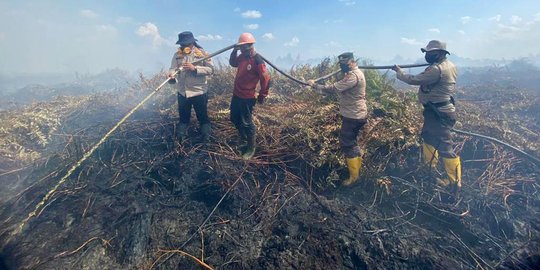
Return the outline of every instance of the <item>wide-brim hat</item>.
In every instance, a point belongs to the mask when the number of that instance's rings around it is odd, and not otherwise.
[[[449,54],[451,53],[446,49],[446,43],[438,40],[431,40],[427,45],[425,48],[421,48],[421,50],[423,53],[432,51],[436,51],[440,50],[444,51]]]
[[[354,56],[352,52],[346,52],[344,53],[343,53],[338,56],[338,60],[341,61],[350,60],[354,60]]]
[[[194,43],[199,40],[194,38],[193,34],[189,31],[185,31],[178,34],[178,41],[175,43],[182,46],[187,45]]]

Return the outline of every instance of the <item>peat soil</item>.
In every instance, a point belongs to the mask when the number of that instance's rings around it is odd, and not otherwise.
[[[265,155],[265,149],[260,149],[253,161],[243,161],[238,155],[234,136],[216,138],[209,144],[197,143],[198,130],[190,130],[192,140],[179,145],[173,139],[174,121],[161,120],[160,138],[141,133],[132,140],[111,140],[65,184],[49,200],[37,216],[31,219],[20,234],[10,235],[45,194],[67,170],[67,163],[60,155],[54,156],[31,172],[14,196],[5,200],[0,211],[2,252],[0,259],[5,269],[203,269],[202,264],[184,254],[190,254],[215,269],[537,269],[540,265],[540,198],[533,185],[524,184],[521,189],[505,198],[495,198],[483,194],[466,182],[461,199],[454,200],[434,184],[437,173],[418,168],[417,149],[411,149],[409,166],[387,171],[387,177],[375,180],[365,176],[354,187],[321,191],[311,188],[310,182],[325,176],[300,162],[273,163]],[[484,172],[489,162],[464,162],[464,179],[471,179]],[[482,154],[481,145],[475,144],[464,148],[478,150],[463,154],[464,160],[478,160]],[[4,187],[9,187],[19,179],[1,177]],[[216,126],[227,125],[226,121],[217,121]],[[524,164],[519,170],[532,170]]]
[[[364,169],[368,173],[378,166],[385,167],[383,175],[363,174],[359,184],[347,188],[339,186],[339,181],[347,176],[346,168],[340,169],[336,177],[323,167],[317,167],[298,156],[298,149],[283,149],[287,154],[279,153],[267,147],[266,134],[258,134],[258,148],[254,159],[245,162],[239,155],[238,138],[227,118],[227,112],[216,111],[212,114],[214,133],[211,143],[200,143],[197,125],[192,124],[189,141],[178,143],[174,138],[177,119],[160,114],[135,116],[72,174],[36,212],[31,219],[24,221],[68,170],[92,146],[90,138],[97,140],[111,125],[85,126],[80,117],[66,133],[84,135],[80,139],[66,138],[64,143],[56,143],[47,158],[22,171],[0,175],[0,268],[11,269],[319,269],[540,269],[540,201],[538,168],[489,143],[472,139],[460,141],[459,150],[463,160],[464,187],[459,198],[455,198],[435,184],[444,169],[429,170],[420,165],[418,147],[410,147],[406,152],[391,159],[392,166],[367,161]],[[367,151],[365,160],[376,160],[386,150],[382,147]],[[317,184],[331,177],[335,185],[321,189]],[[258,127],[280,124],[260,117]],[[287,134],[273,134],[278,138],[286,138]],[[16,232],[22,223],[23,232]],[[292,131],[280,128],[281,133]],[[74,132],[83,128],[85,132]]]

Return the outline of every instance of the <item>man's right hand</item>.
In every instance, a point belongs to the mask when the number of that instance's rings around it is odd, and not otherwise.
[[[398,72],[402,69],[397,65],[394,65],[392,68],[393,71]]]
[[[176,82],[176,77],[175,79],[174,73],[170,72],[167,74],[168,82],[168,83],[173,84],[177,83]]]

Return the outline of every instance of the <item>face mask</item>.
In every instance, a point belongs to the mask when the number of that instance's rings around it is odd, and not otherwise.
[[[339,66],[340,64],[340,68],[343,73],[350,71],[350,68],[348,63],[340,63]]]
[[[437,62],[438,58],[438,55],[436,54],[430,54],[426,53],[425,55],[425,59],[427,63],[432,64],[436,62]]]
[[[252,48],[251,44],[240,45],[240,50],[242,53],[243,54],[249,55],[249,52],[250,54]]]
[[[187,54],[191,53],[191,48],[189,47],[181,47],[183,54]]]

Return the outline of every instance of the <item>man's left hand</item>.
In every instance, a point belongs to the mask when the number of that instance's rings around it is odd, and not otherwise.
[[[196,68],[192,63],[188,62],[182,64],[182,68],[185,70],[193,71],[197,69]]]

